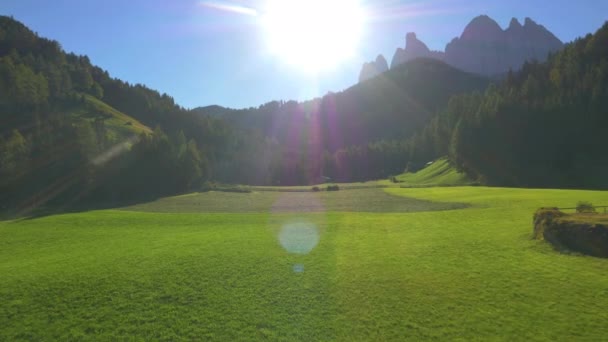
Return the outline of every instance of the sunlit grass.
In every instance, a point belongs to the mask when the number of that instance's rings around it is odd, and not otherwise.
[[[451,166],[445,157],[434,162],[430,165],[419,171],[414,173],[404,173],[396,177],[397,180],[407,186],[424,186],[451,185],[449,186],[458,185],[468,185],[473,183],[465,174],[459,172],[452,166]]]
[[[132,117],[121,112],[92,96],[83,94],[85,103],[85,106],[79,107],[71,113],[74,116],[84,118],[90,121],[103,117],[109,136],[114,140],[120,141],[141,133],[152,133],[151,129]]]
[[[594,224],[599,224],[608,225],[608,214],[596,213],[591,214],[573,214],[563,217],[562,220],[566,220]]]
[[[374,190],[327,193],[323,196],[356,196],[373,207],[375,201],[420,205],[417,210],[434,209],[437,203],[394,197],[404,196],[445,203],[470,203],[470,207],[458,210],[410,212],[338,212],[326,197],[319,201],[328,211],[292,212],[272,209],[279,197],[259,201],[257,214],[237,208],[249,205],[225,194],[214,193],[165,199],[174,205],[163,213],[142,211],[164,208],[160,202],[125,210],[98,211],[0,223],[0,340],[293,340],[538,340],[603,340],[607,334],[608,276],[604,259],[558,253],[545,243],[531,239],[533,210],[541,206],[572,206],[580,200],[600,205],[608,201],[608,192],[510,189],[474,187],[386,189],[386,197]],[[318,245],[308,254],[289,254],[279,243],[278,234],[283,224],[295,220],[312,223],[319,231]],[[233,214],[219,206],[215,213],[195,213],[203,196],[231,203]]]
[[[300,192],[254,191],[250,193],[210,192],[163,198],[155,201],[123,208],[124,210],[152,212],[195,213],[235,213],[239,212],[250,213],[279,212],[285,213],[330,212],[381,212],[390,213],[428,211],[445,210],[463,208],[468,205],[460,203],[441,203],[392,195],[379,189],[355,189],[332,192],[314,192],[306,191]]]

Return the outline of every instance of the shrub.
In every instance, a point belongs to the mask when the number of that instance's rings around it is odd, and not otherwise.
[[[398,183],[398,181],[396,177],[394,176],[389,176],[389,180],[393,183]]]
[[[577,203],[576,212],[579,213],[595,213],[596,211],[592,203],[584,201],[580,201]]]
[[[340,190],[339,186],[337,185],[328,185],[326,189],[328,191],[336,191]]]
[[[320,190],[321,189],[317,186],[313,186],[315,187],[312,187],[312,191],[315,192],[319,192]]]

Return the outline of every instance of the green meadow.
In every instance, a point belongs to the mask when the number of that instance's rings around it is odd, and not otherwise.
[[[404,183],[405,185],[426,186],[436,186],[471,185],[472,182],[467,178],[465,174],[458,172],[450,163],[446,158],[441,158],[416,173],[405,173],[397,176],[396,179],[399,183]]]
[[[135,119],[119,111],[114,108],[90,95],[82,94],[84,102],[84,106],[73,109],[71,113],[72,116],[92,121],[96,119],[103,119],[105,124],[108,129],[108,137],[112,140],[128,137],[142,133],[152,133],[151,129]]]
[[[338,341],[433,340],[497,340],[598,341],[608,337],[608,261],[575,254],[559,253],[544,242],[531,239],[533,212],[541,206],[573,207],[580,200],[608,206],[608,192],[594,191],[511,189],[479,187],[348,189],[335,192],[263,192],[241,193],[208,192],[168,198],[124,208],[57,215],[0,222],[0,341],[149,341],[202,340],[241,341],[264,340]]]

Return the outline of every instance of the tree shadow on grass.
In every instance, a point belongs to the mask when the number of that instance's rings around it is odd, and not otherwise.
[[[141,196],[137,198],[123,199],[112,201],[73,201],[69,203],[31,207],[10,213],[0,214],[0,221],[15,220],[30,220],[58,214],[77,213],[95,210],[121,209],[144,212],[173,213],[266,213],[278,210],[288,213],[297,212],[357,212],[380,213],[404,213],[451,210],[468,208],[471,204],[446,202],[436,202],[408,197],[392,195],[380,189],[369,188],[334,191],[312,192],[290,192],[262,191],[242,193],[236,192],[214,192],[186,193],[191,196],[184,197],[185,193],[165,196]]]
[[[0,221],[30,220],[37,219],[49,216],[63,214],[78,213],[96,210],[100,210],[117,209],[122,207],[135,205],[156,200],[162,196],[146,196],[139,198],[126,199],[111,201],[74,201],[70,203],[47,203],[43,205],[35,206],[24,206],[13,209],[7,209],[0,211]]]

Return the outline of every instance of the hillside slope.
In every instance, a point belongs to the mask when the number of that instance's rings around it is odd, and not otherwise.
[[[0,16],[0,209],[13,208],[25,211],[54,201],[58,203],[77,202],[96,195],[118,201],[139,196],[144,190],[152,194],[161,192],[174,193],[204,181],[209,175],[209,159],[218,160],[225,151],[225,141],[230,139],[231,130],[226,125],[211,118],[201,118],[176,105],[173,98],[138,84],[133,85],[110,76],[108,72],[92,64],[88,57],[64,51],[59,42],[39,36],[26,26],[10,17]]]
[[[143,133],[152,133],[151,128],[143,124],[134,118],[124,113],[119,111],[101,100],[90,95],[82,94],[84,101],[77,105],[73,105],[70,109],[69,113],[74,117],[84,119],[92,123],[98,120],[103,120],[107,133],[109,140],[124,140],[131,136]]]
[[[415,145],[424,160],[431,160],[443,155],[449,155],[452,163],[475,179],[489,185],[530,187],[608,188],[608,156],[605,152],[606,129],[608,122],[608,22],[595,32],[568,44],[563,50],[553,55],[544,63],[525,63],[521,71],[508,74],[504,82],[496,86],[491,86],[482,94],[464,94],[451,99],[446,109],[418,135]]]
[[[355,85],[341,92],[327,94],[321,98],[303,102],[271,102],[258,107],[240,110],[211,106],[193,110],[197,115],[219,117],[243,129],[255,129],[281,143],[293,142],[294,136],[301,140],[307,140],[312,135],[321,140],[314,143],[331,152],[354,145],[360,145],[379,140],[402,139],[409,137],[427,123],[448,101],[451,96],[477,91],[481,91],[487,87],[489,80],[484,77],[464,72],[437,60],[420,58],[401,65],[373,78]]]
[[[281,101],[270,102],[259,107],[240,110],[228,109],[215,106],[190,111],[200,117],[213,117],[222,120],[238,131],[242,153],[237,158],[246,161],[247,165],[231,163],[216,173],[226,182],[238,177],[241,183],[260,185],[294,185],[317,184],[327,177],[339,182],[350,182],[384,178],[402,172],[410,159],[423,160],[410,157],[412,147],[403,143],[427,125],[448,102],[452,96],[485,89],[490,81],[483,77],[463,72],[437,60],[429,59],[417,59],[337,93],[330,93],[322,97],[305,102]],[[250,170],[247,174],[237,170]]]
[[[400,175],[396,176],[397,181],[406,186],[461,186],[475,183],[464,174],[457,171],[450,163],[447,158],[441,158],[422,169],[414,173],[407,172]]]

